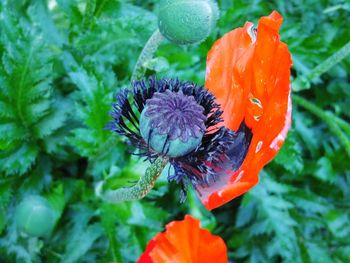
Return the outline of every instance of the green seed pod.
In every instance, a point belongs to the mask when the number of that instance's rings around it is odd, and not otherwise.
[[[197,104],[193,96],[187,96],[181,92],[172,92],[168,90],[162,93],[156,92],[151,99],[147,99],[146,106],[141,113],[140,120],[140,131],[141,135],[151,148],[157,152],[172,157],[178,157],[183,156],[194,150],[201,142],[206,129],[205,124],[206,117],[203,114],[204,108],[198,104]]]
[[[147,108],[141,113],[140,122],[140,129],[142,137],[147,141],[148,141],[151,148],[158,152],[163,152],[167,155],[171,157],[177,157],[182,156],[190,152],[196,148],[200,143],[202,139],[203,134],[197,137],[191,137],[185,142],[178,138],[177,139],[169,140],[167,138],[167,134],[161,134],[155,129],[151,132],[152,128],[151,127],[151,119],[145,115]]]
[[[31,236],[36,237],[41,237],[45,236],[50,233],[54,225],[54,212],[52,207],[46,199],[41,196],[35,195],[24,198],[18,206],[16,210],[15,218],[18,228],[22,231]]]
[[[212,0],[162,0],[159,8],[158,25],[160,31],[164,37],[173,42],[179,44],[192,44],[202,42],[207,38],[214,27],[219,16],[219,10],[216,2]]]

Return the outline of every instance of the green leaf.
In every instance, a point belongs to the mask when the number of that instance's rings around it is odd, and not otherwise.
[[[110,76],[106,79],[97,73],[93,72],[89,73],[84,69],[80,68],[75,72],[71,72],[70,76],[73,82],[79,89],[78,95],[80,103],[75,105],[79,118],[88,127],[84,128],[78,128],[73,130],[73,136],[69,137],[68,141],[76,148],[78,153],[83,156],[89,158],[90,162],[89,171],[95,176],[101,176],[102,172],[107,171],[111,166],[123,162],[124,158],[121,152],[123,145],[118,145],[118,140],[112,132],[105,129],[106,125],[111,119],[107,113],[111,110],[112,98],[112,83],[114,83]]]
[[[2,64],[0,64],[1,82],[0,106],[9,113],[0,115],[0,142],[8,141],[1,148],[6,150],[0,154],[0,171],[10,174],[22,174],[29,170],[35,161],[40,150],[38,146],[38,140],[43,138],[62,126],[67,114],[56,114],[57,106],[52,108],[53,105],[51,84],[53,76],[51,75],[53,54],[40,33],[33,28],[28,29],[24,26],[14,26],[23,24],[23,20],[14,18],[8,9],[4,9],[0,23],[3,28],[0,41],[5,50],[1,55]]]
[[[115,205],[105,204],[101,207],[101,223],[108,238],[109,242],[109,246],[108,251],[109,249],[110,260],[112,260],[118,262],[122,262],[122,256],[120,252],[122,246],[120,242],[117,237],[117,233],[116,231],[118,219],[117,213],[115,213],[116,207]]]
[[[332,164],[328,158],[324,157],[321,157],[317,162],[317,169],[315,173],[315,176],[319,179],[325,182],[332,183],[334,183],[335,178],[333,169]]]
[[[282,148],[274,160],[276,162],[290,172],[295,173],[299,173],[303,170],[304,166],[304,163],[302,157],[302,148],[299,142],[296,137],[295,131],[291,130],[288,134],[287,138]]]
[[[337,238],[343,239],[347,239],[348,238],[350,234],[349,224],[350,219],[348,215],[336,210],[333,210],[328,212],[325,216],[328,227],[331,233]]]
[[[57,222],[60,218],[63,212],[66,205],[66,198],[64,194],[64,188],[63,184],[58,184],[49,192],[45,195],[45,196],[53,208],[54,210],[55,216],[54,214],[55,219],[54,220],[56,225],[57,223]]]
[[[38,154],[39,150],[38,146],[33,144],[24,144],[22,145],[18,143],[14,147],[5,151],[0,152],[0,170],[5,172],[7,174],[23,174],[28,171],[28,170],[33,164]]]
[[[7,224],[8,206],[10,202],[13,192],[12,186],[10,181],[3,180],[3,182],[0,178],[0,235],[2,232]]]
[[[66,242],[66,247],[65,252],[62,258],[63,262],[75,262],[86,254],[86,253],[94,244],[94,242],[103,235],[103,229],[100,223],[88,223],[94,214],[92,210],[88,206],[82,205],[76,206],[72,215],[71,216],[71,226],[69,235],[65,237]]]

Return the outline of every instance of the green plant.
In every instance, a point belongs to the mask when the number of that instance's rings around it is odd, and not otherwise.
[[[293,123],[284,146],[279,154],[261,175],[261,182],[251,192],[212,212],[207,211],[198,200],[193,191],[189,190],[187,203],[178,205],[179,188],[166,181],[167,167],[157,181],[153,190],[144,200],[117,204],[105,203],[95,196],[94,188],[99,181],[105,180],[109,190],[133,185],[150,165],[130,155],[128,146],[124,141],[105,129],[114,94],[121,88],[128,88],[138,57],[152,34],[157,30],[159,2],[152,0],[142,1],[94,0],[60,0],[54,1],[4,0],[0,5],[0,262],[135,262],[153,236],[164,229],[164,225],[189,213],[202,220],[202,226],[223,237],[228,246],[230,260],[236,262],[349,262],[350,248],[349,236],[350,168],[348,152],[350,107],[349,79],[350,65],[348,44],[350,32],[349,4],[345,1],[316,1],[312,0],[272,1],[218,0],[220,17],[206,40],[197,45],[181,46],[166,41],[161,37],[162,45],[139,64],[139,74],[178,78],[204,84],[206,53],[217,38],[248,20],[254,21],[276,9],[285,17],[281,37],[288,45],[293,57]],[[30,195],[38,195],[47,200],[53,210],[54,224],[48,238],[23,236],[14,219],[20,202]]]

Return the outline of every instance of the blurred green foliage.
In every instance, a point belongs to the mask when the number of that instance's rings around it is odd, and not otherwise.
[[[103,203],[94,196],[94,185],[105,178],[115,187],[131,184],[144,171],[148,164],[131,157],[123,140],[105,129],[114,94],[119,88],[128,86],[133,67],[144,44],[157,26],[157,14],[158,1],[76,0],[1,0],[0,8],[0,262],[135,262],[149,240],[169,222],[189,213],[202,220],[202,224],[227,241],[230,259],[236,262],[303,262],[307,263],[350,262],[350,165],[349,158],[339,138],[321,118],[305,108],[294,105],[293,126],[280,153],[262,172],[259,185],[243,196],[212,212],[207,212],[191,191],[185,204],[179,205],[177,185],[167,183],[165,174],[158,181],[155,189],[142,201],[114,205]],[[221,17],[211,35],[203,44],[192,46],[179,46],[166,42],[158,50],[157,57],[147,63],[148,73],[204,83],[206,53],[217,38],[248,20],[255,22],[276,8],[285,18],[281,33],[282,40],[287,43],[293,56],[293,91],[323,111],[338,117],[347,125],[350,117],[350,58],[345,59],[321,76],[313,76],[311,71],[348,42],[350,34],[350,3],[346,1],[321,0],[262,1],[220,0]],[[13,219],[18,204],[31,194],[38,194],[46,198],[54,210],[55,226],[46,238],[35,238],[19,232]],[[342,130],[345,137],[350,138],[349,130]]]

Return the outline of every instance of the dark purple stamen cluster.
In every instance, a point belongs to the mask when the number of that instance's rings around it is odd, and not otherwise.
[[[182,200],[184,200],[186,184],[191,183],[196,190],[199,185],[203,187],[209,186],[223,170],[237,170],[241,165],[248,151],[252,136],[250,129],[242,122],[240,129],[235,132],[223,127],[217,128],[217,124],[222,121],[221,117],[222,113],[219,106],[215,101],[215,97],[206,89],[191,82],[184,82],[174,79],[162,79],[157,81],[155,77],[151,77],[147,80],[134,81],[132,92],[126,89],[119,91],[111,115],[114,120],[109,124],[108,128],[128,138],[130,143],[139,150],[138,155],[146,157],[151,162],[164,153],[155,152],[141,136],[139,126],[139,117],[145,106],[150,107],[150,114],[159,114],[164,116],[154,124],[169,132],[173,136],[186,139],[188,133],[195,133],[199,130],[205,130],[202,140],[196,149],[185,155],[169,159],[170,164],[174,167],[175,173],[168,176],[169,181],[175,181],[182,185]],[[175,111],[180,108],[189,112],[180,116]],[[204,126],[199,121],[203,122]]]
[[[170,140],[174,140],[177,138],[181,139],[183,142],[187,142],[190,137],[201,137],[206,130],[205,122],[207,117],[203,115],[204,108],[196,102],[193,96],[185,96],[181,90],[177,92],[171,92],[169,89],[164,92],[156,92],[151,99],[148,99],[146,103],[147,107],[145,115],[152,118],[151,124],[152,128],[157,128],[159,133],[168,135]]]

